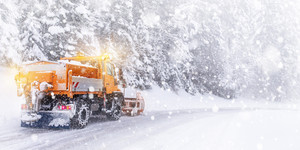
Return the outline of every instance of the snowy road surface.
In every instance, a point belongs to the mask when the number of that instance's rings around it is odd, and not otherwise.
[[[300,149],[300,120],[300,112],[297,110],[283,110],[279,109],[265,110],[255,110],[221,109],[216,113],[209,110],[202,110],[191,110],[151,112],[146,115],[135,117],[122,117],[120,121],[92,120],[90,124],[84,129],[74,130],[60,130],[32,129],[17,127],[0,131],[0,141],[1,149],[61,149],[65,148],[72,149],[166,149],[209,149],[213,150],[236,149],[250,149],[248,150],[261,149],[279,150],[286,149]]]
[[[176,149],[227,150],[238,150],[242,149],[249,150],[300,150],[300,112],[299,105],[289,102],[284,102],[272,103],[265,101],[258,101],[237,99],[232,101],[217,98],[211,95],[197,96],[192,96],[182,93],[178,95],[155,88],[151,91],[143,93],[146,103],[146,112],[143,116],[131,117],[124,116],[118,121],[107,121],[104,119],[92,119],[88,126],[84,129],[72,130],[59,130],[39,129],[21,128],[19,119],[21,99],[16,96],[16,88],[13,79],[13,72],[0,69],[0,77],[2,81],[0,88],[0,150],[13,150],[36,149],[40,150],[49,149],[80,149],[88,150],[115,149],[126,149],[130,150],[135,149],[168,149],[172,150]]]

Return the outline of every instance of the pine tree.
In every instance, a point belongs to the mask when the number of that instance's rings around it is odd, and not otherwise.
[[[32,1],[22,1],[21,6],[21,10],[23,15],[21,19],[19,20],[21,35],[20,37],[24,46],[23,61],[30,60],[55,60],[65,56],[74,56],[78,52],[82,52],[90,55],[96,52],[95,47],[97,47],[97,41],[94,37],[94,17],[92,12],[89,8],[87,1],[83,0],[73,0],[61,1],[57,0],[53,1],[49,0]]]
[[[17,10],[17,6],[14,2],[8,3],[0,2],[0,52],[0,56],[1,62],[0,60],[0,65],[14,65],[19,64],[21,63],[19,59],[20,59],[19,51],[22,49],[20,41],[18,38],[18,34],[19,34],[17,27],[16,18],[19,14]]]

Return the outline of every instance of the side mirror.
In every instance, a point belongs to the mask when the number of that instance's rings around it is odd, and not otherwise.
[[[119,80],[118,78],[117,83],[118,85],[122,85],[122,88],[127,88],[126,82],[123,80]]]
[[[122,85],[122,88],[127,88],[127,86],[124,82]]]

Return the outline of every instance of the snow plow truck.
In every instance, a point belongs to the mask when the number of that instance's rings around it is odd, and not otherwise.
[[[91,116],[106,116],[108,120],[118,120],[122,114],[132,115],[142,113],[144,109],[144,101],[139,92],[135,98],[124,98],[124,94],[118,87],[118,83],[125,83],[122,74],[122,70],[119,70],[116,74],[116,66],[112,63],[108,54],[104,54],[100,56],[84,56],[80,55],[75,57],[71,57],[61,58],[58,62],[47,61],[43,61],[28,63],[23,65],[21,70],[15,77],[17,88],[17,94],[25,99],[25,103],[21,107],[22,111],[21,116],[21,126],[24,127],[51,128],[84,128],[88,123]]]

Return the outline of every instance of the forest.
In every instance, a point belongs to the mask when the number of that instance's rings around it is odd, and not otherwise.
[[[55,61],[62,57],[75,56],[79,52],[91,57],[106,52],[111,54],[116,65],[124,70],[125,77],[130,86],[143,90],[151,89],[154,84],[165,90],[177,92],[180,88],[193,95],[210,93],[228,99],[239,97],[247,97],[255,99],[262,98],[272,101],[291,100],[299,96],[300,86],[300,48],[299,39],[300,35],[299,2],[295,1],[271,0],[193,0],[189,1],[181,0],[63,0],[16,0],[8,1],[0,0],[0,65],[7,67],[16,67],[27,61],[39,61],[44,60]]]

